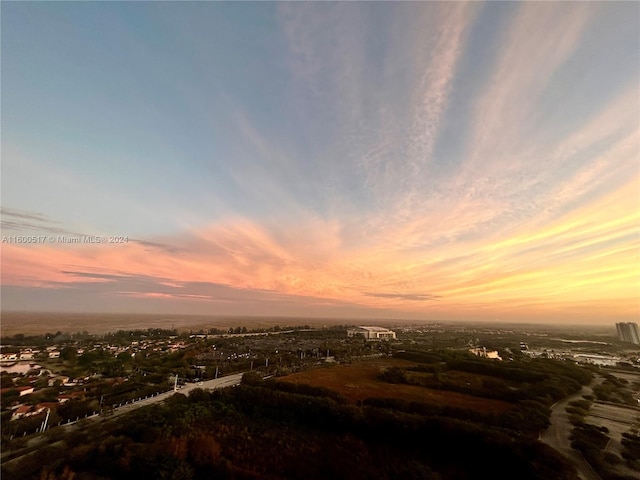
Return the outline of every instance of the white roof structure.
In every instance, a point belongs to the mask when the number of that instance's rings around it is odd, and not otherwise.
[[[356,336],[362,336],[368,340],[381,340],[396,339],[396,335],[393,331],[386,328],[373,326],[357,326],[359,327],[350,328],[347,333],[349,337]]]

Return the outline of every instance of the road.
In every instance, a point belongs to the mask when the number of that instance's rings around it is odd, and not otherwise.
[[[566,411],[568,403],[580,399],[585,395],[593,394],[593,387],[601,382],[605,379],[601,377],[596,379],[588,386],[583,387],[580,391],[556,403],[552,407],[552,411],[550,419],[551,424],[548,429],[540,435],[539,440],[555,449],[569,459],[576,466],[579,477],[583,480],[602,480],[584,458],[581,453],[571,448],[569,436],[573,426],[569,420],[569,416]]]
[[[48,430],[47,433],[53,429],[62,429],[67,432],[78,430],[86,427],[86,422],[99,423],[130,412],[139,408],[163,401],[172,396],[175,392],[172,390],[156,396],[145,399],[116,408],[112,415],[105,416],[97,415],[69,424],[58,426]],[[44,444],[48,443],[49,439],[47,435],[38,434],[32,436],[27,443],[26,447],[16,451],[3,451],[1,463],[3,468],[12,468],[13,465],[18,465],[22,458],[29,455],[37,455],[37,449]],[[215,379],[201,382],[197,384],[189,384],[179,389],[177,393],[187,395],[193,390],[198,388],[208,390],[213,390],[238,385],[241,383],[243,372]]]
[[[163,401],[170,397],[175,393],[179,393],[187,396],[193,390],[198,388],[202,389],[211,390],[233,386],[241,384],[242,375],[246,372],[242,372],[215,379],[204,381],[197,384],[191,383],[184,386],[176,392],[172,390],[153,397],[145,399],[119,407],[115,410],[113,415],[110,415],[110,418],[124,414],[141,407]],[[91,419],[99,419],[104,417],[95,416]]]
[[[215,389],[238,385],[241,383],[242,375],[247,372],[242,372],[240,373],[234,374],[223,377],[217,379],[200,382],[203,385],[197,384],[190,384],[185,386],[179,390],[179,394],[180,393],[187,395],[194,389],[198,388],[210,390],[211,389]]]

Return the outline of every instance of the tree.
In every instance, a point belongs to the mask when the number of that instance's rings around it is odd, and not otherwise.
[[[116,358],[122,362],[127,363],[131,362],[132,358],[131,354],[130,354],[127,352],[120,352],[122,353],[118,354]]]
[[[0,388],[9,388],[14,387],[14,383],[11,376],[3,372],[3,373],[0,377]]]
[[[60,354],[60,358],[65,361],[66,361],[71,365],[75,365],[77,360],[77,350],[75,347],[67,346],[61,350]]]
[[[252,385],[254,386],[263,384],[263,379],[258,373],[251,371],[243,374],[242,379],[241,381],[243,385]]]
[[[401,368],[397,367],[389,367],[383,374],[382,372],[381,378],[385,381],[390,383],[407,384],[408,382],[405,371]]]

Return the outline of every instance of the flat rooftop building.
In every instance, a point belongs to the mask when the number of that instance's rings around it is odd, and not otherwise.
[[[372,341],[389,340],[396,339],[396,335],[394,331],[385,328],[372,326],[357,326],[359,327],[348,328],[347,333],[348,337],[362,336],[368,341]]]

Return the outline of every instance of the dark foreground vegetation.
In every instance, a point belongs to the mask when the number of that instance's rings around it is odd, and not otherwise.
[[[440,388],[458,388],[455,383],[447,384],[447,371],[475,372],[487,380],[473,394],[506,399],[514,405],[512,409],[496,414],[394,399],[373,398],[355,404],[347,402],[339,393],[323,388],[263,379],[254,372],[246,374],[241,386],[213,392],[194,390],[189,397],[177,393],[166,403],[143,408],[126,416],[87,426],[78,431],[65,433],[49,432],[50,442],[33,456],[25,456],[4,466],[3,478],[21,479],[74,480],[155,478],[162,479],[316,479],[464,479],[481,478],[504,479],[576,479],[575,469],[555,451],[537,440],[537,432],[547,424],[550,404],[590,380],[592,374],[576,366],[554,361],[529,361],[520,365],[496,364],[486,360],[409,352],[404,355],[417,362],[416,368],[387,370],[388,382],[441,382]]]
[[[389,408],[347,405],[334,398],[331,393],[311,390],[300,393],[282,391],[275,384],[254,379],[241,387],[208,393],[197,389],[189,398],[177,394],[166,404],[142,409],[129,416],[126,422],[115,422],[68,435],[61,443],[44,450],[37,458],[46,465],[37,465],[37,460],[29,459],[15,471],[2,473],[9,478],[84,479],[112,478],[125,479],[153,478],[194,479],[226,478],[241,479],[274,478],[343,478],[366,479],[409,478],[460,479],[477,478],[479,472],[484,472],[494,478],[544,479],[575,479],[573,471],[553,450],[538,442],[505,429],[489,429],[466,421],[426,414],[409,414]]]
[[[605,395],[606,400],[613,399],[618,399],[618,403],[624,405],[628,400],[630,395],[624,387],[630,383],[623,379],[619,379],[608,373],[604,381],[593,389],[596,395],[570,402],[566,408],[570,421],[574,426],[570,435],[572,448],[578,450],[603,480],[632,480],[638,478],[638,474],[631,475],[617,472],[618,467],[625,464],[632,471],[640,472],[640,437],[637,433],[637,429],[622,433],[621,444],[621,457],[606,448],[612,440],[611,433],[607,427],[594,425],[587,422],[594,399],[601,399]]]
[[[603,480],[633,480],[638,478],[638,474],[630,475],[620,474],[615,471],[615,466],[626,462],[631,469],[640,472],[640,436],[624,432],[621,443],[623,447],[622,458],[604,449],[610,441],[609,430],[605,427],[600,427],[584,423],[576,425],[571,434],[572,447],[581,452],[584,457]]]

